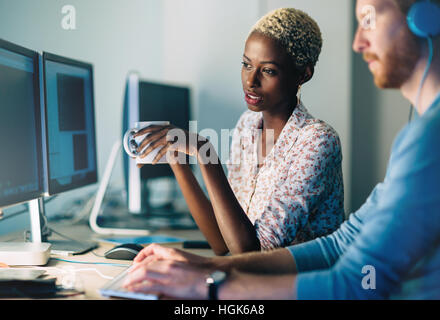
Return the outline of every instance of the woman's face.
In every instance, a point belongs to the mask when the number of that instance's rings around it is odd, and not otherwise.
[[[261,111],[280,112],[289,110],[296,105],[296,98],[300,77],[299,73],[295,70],[292,59],[288,55],[283,48],[278,45],[276,41],[260,33],[252,33],[249,37],[246,42],[243,58],[242,77],[242,83],[245,95],[245,99],[249,109],[257,112]]]

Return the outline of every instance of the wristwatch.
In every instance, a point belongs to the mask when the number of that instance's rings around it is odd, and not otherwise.
[[[219,285],[223,283],[226,279],[227,275],[226,272],[217,270],[208,275],[206,279],[206,283],[208,287],[208,294],[209,300],[218,300],[218,289]]]

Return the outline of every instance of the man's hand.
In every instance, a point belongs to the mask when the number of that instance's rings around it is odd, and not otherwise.
[[[143,265],[147,265],[151,262],[161,260],[168,260],[186,262],[203,267],[210,266],[211,262],[211,258],[200,256],[177,249],[173,248],[166,247],[156,244],[151,244],[140,251],[133,261],[133,267],[131,270],[132,272],[136,269]]]
[[[136,269],[128,274],[123,286],[131,291],[162,295],[173,298],[194,299],[208,299],[208,287],[206,283],[207,276],[213,272],[215,268],[199,267],[186,262],[171,260],[156,260],[146,264],[142,264]],[[296,299],[296,276],[292,274],[282,275],[261,275],[245,273],[233,270],[228,273],[226,283],[222,284],[219,293],[219,299],[235,300],[242,299],[254,299],[258,300],[277,299]]]
[[[133,270],[129,273],[123,285],[126,288],[131,291],[147,293],[161,294],[169,297],[193,299],[208,299],[208,288],[205,282],[206,277],[212,270],[210,269],[197,267],[184,262],[173,260],[155,260],[148,263],[141,263]]]

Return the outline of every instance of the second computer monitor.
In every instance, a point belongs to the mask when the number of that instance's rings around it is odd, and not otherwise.
[[[47,174],[48,178],[46,188],[46,194],[51,195],[85,186],[97,182],[97,162],[95,132],[94,99],[93,88],[93,69],[91,64],[86,63],[52,54],[44,52],[42,61],[44,73],[43,81],[45,93],[46,149],[45,155]]]
[[[40,105],[38,53],[0,39],[0,161],[0,207],[6,206],[35,199],[41,196],[43,191],[43,163],[41,149],[42,145],[40,115]]]
[[[190,118],[190,88],[188,87],[148,81],[140,79],[136,73],[130,73],[127,78],[126,83],[123,113],[122,135],[138,121],[168,121],[173,125],[179,128],[188,130]],[[124,152],[123,154],[124,166],[124,174],[127,193],[128,210],[132,213],[137,214],[145,214],[150,211],[148,200],[148,191],[147,182],[152,179],[166,177],[173,177],[174,175],[169,164],[151,165],[146,165],[139,169],[134,161]]]

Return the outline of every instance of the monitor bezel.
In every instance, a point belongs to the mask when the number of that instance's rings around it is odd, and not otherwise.
[[[94,86],[94,79],[93,64],[59,55],[47,52],[42,52],[42,62],[43,84],[45,97],[47,97],[46,74],[46,61],[50,61],[69,65],[86,69],[90,72],[92,91],[91,89],[92,117],[92,121],[94,129],[93,132],[93,139],[95,147],[95,155],[94,159],[95,169],[90,178],[79,183],[74,183],[58,188],[51,183],[49,149],[49,137],[48,130],[49,130],[47,113],[48,107],[46,98],[44,101],[44,116],[46,125],[45,128],[45,157],[46,181],[45,185],[46,185],[45,195],[50,196],[69,191],[94,184],[98,182],[97,152],[96,133],[95,107]]]
[[[9,197],[3,200],[0,197],[0,208],[22,203],[39,198],[43,195],[44,189],[44,182],[43,155],[42,148],[43,144],[42,137],[41,110],[40,97],[41,97],[39,75],[40,75],[39,60],[39,53],[0,38],[0,48],[32,59],[33,63],[34,77],[34,102],[36,138],[37,140],[37,151],[38,190],[23,193],[17,196]]]

